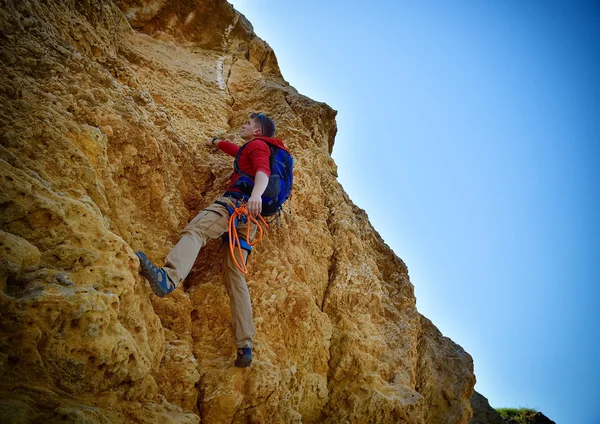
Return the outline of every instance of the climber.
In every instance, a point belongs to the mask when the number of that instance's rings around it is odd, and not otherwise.
[[[226,192],[209,206],[198,213],[181,233],[181,238],[167,255],[164,267],[156,267],[143,252],[135,252],[140,261],[141,273],[149,282],[155,294],[162,297],[176,289],[190,272],[200,250],[210,239],[227,235],[230,212],[245,203],[248,213],[254,217],[260,214],[263,206],[262,196],[267,186],[271,172],[270,161],[272,146],[287,151],[282,141],[273,137],[275,133],[275,125],[272,119],[265,115],[253,113],[241,128],[241,137],[246,143],[241,148],[236,144],[216,138],[209,140],[207,144],[235,157],[235,169]],[[224,280],[229,297],[237,346],[237,357],[234,363],[236,367],[247,367],[251,365],[255,330],[249,293],[243,272],[235,265],[234,256],[238,263],[246,263],[251,248],[246,242],[248,226],[251,241],[257,229],[250,219],[241,219],[237,223],[242,250],[225,249]],[[248,184],[248,176],[253,180]]]

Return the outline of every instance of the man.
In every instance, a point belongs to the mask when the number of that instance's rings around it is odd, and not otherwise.
[[[220,237],[228,231],[230,211],[246,203],[248,212],[255,217],[261,212],[263,194],[268,184],[270,173],[270,158],[271,152],[268,143],[287,150],[281,140],[273,138],[275,131],[275,125],[271,118],[263,114],[252,114],[241,129],[241,138],[247,142],[238,160],[239,174],[234,172],[227,190],[224,195],[198,214],[181,233],[181,238],[168,254],[165,266],[159,269],[141,252],[136,253],[140,260],[141,273],[149,282],[154,292],[159,296],[164,296],[176,289],[190,272],[200,250],[209,239]],[[229,297],[237,346],[236,367],[247,367],[251,365],[255,330],[252,315],[252,308],[248,288],[243,274],[236,265],[230,249],[226,249],[224,280]],[[243,254],[241,259],[238,249],[233,249],[238,263],[246,263],[250,248],[246,242],[247,225],[251,225],[249,238],[253,238],[257,228],[247,220],[238,220],[238,232]],[[238,154],[240,147],[232,143],[214,138],[207,143],[234,157]],[[253,187],[240,183],[247,178],[240,179],[242,173],[254,179]]]

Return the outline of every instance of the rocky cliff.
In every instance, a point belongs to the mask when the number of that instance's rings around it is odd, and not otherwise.
[[[251,24],[223,0],[144,1],[2,0],[0,14],[0,211],[0,416],[5,422],[308,423],[469,423],[474,382],[472,358],[419,314],[405,264],[383,242],[363,211],[352,203],[336,179],[336,166],[331,157],[336,131],[335,110],[300,94],[282,78],[273,50],[253,33]],[[144,250],[156,262],[161,262],[189,220],[223,191],[231,171],[231,159],[210,149],[203,141],[216,135],[235,140],[243,121],[255,110],[270,114],[278,124],[278,136],[286,141],[296,159],[295,190],[278,225],[273,226],[251,257],[248,279],[257,330],[254,364],[247,370],[232,367],[235,349],[228,298],[221,280],[223,247],[219,240],[208,243],[184,285],[167,298],[156,298],[139,274],[135,250]]]
[[[503,417],[493,408],[489,405],[488,399],[476,391],[474,391],[471,400],[471,404],[473,415],[470,424],[505,424]]]

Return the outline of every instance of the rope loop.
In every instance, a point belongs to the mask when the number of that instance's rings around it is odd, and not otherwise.
[[[239,254],[239,257],[243,259],[243,253],[235,221],[245,215],[248,221],[246,235],[246,242],[252,247],[259,243],[263,236],[264,231],[261,222],[264,224],[264,229],[269,228],[268,224],[260,213],[258,216],[259,220],[249,214],[246,208],[247,204],[243,204],[234,210],[230,217],[228,230],[229,234],[229,248],[235,264],[242,273],[247,274],[248,272],[245,262],[239,264],[235,254],[235,246],[237,246]],[[258,234],[254,240],[250,240],[250,232],[251,223],[257,224]]]

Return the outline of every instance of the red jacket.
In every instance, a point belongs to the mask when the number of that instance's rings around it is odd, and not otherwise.
[[[239,159],[238,165],[240,170],[254,178],[257,172],[261,171],[270,177],[270,158],[271,152],[266,142],[283,149],[287,151],[287,149],[281,140],[275,138],[261,137],[249,141],[247,146],[242,153]],[[218,148],[231,156],[236,157],[240,147],[233,143],[224,140],[217,143]],[[233,173],[228,187],[228,191],[235,191],[239,192],[239,190],[231,187],[239,178],[239,174]]]

